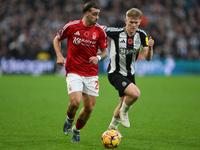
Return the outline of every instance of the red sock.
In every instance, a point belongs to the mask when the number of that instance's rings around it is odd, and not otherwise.
[[[79,130],[83,128],[85,126],[86,122],[82,120],[78,119],[77,118],[76,127],[78,130]]]
[[[75,116],[76,112],[72,113],[71,113],[67,111],[67,115],[69,119],[73,119]]]

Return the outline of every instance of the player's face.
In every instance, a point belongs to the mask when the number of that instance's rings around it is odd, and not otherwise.
[[[130,33],[130,36],[133,36],[135,33],[140,24],[141,19],[137,18],[135,18],[129,17],[125,19],[126,26],[126,30],[129,35]]]
[[[87,20],[90,25],[95,25],[97,22],[99,18],[100,9],[99,11],[99,9],[91,8],[91,11],[87,13]]]

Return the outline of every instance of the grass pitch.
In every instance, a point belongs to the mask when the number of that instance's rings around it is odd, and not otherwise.
[[[109,83],[106,75],[100,75],[99,81],[100,83],[100,96],[97,100],[92,116],[81,132],[81,143],[71,143],[72,134],[65,136],[62,131],[62,127],[66,117],[66,112],[69,99],[68,98],[65,77],[60,77],[52,75],[44,75],[39,77],[35,77],[22,75],[5,75],[0,78],[0,149],[3,150],[94,150],[106,149],[102,146],[100,138],[102,134],[107,128],[112,118],[113,112],[119,101],[117,92]],[[141,96],[129,111],[129,116],[131,124],[131,128],[125,128],[120,124],[119,129],[123,137],[120,146],[116,149],[123,150],[200,150],[200,100],[199,96],[200,82],[200,76],[179,76],[165,77],[149,76],[147,77],[136,77],[136,83],[141,92]],[[75,120],[77,119],[78,111]]]

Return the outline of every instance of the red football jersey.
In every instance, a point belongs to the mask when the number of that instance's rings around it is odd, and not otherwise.
[[[83,25],[82,20],[75,20],[68,23],[60,30],[59,30],[57,34],[60,40],[67,38],[68,45],[67,54],[67,58],[65,66],[66,71],[66,75],[69,73],[75,73],[82,76],[96,76],[98,73],[98,65],[99,64],[95,65],[90,64],[89,59],[92,56],[96,56],[98,49],[98,48],[103,49],[107,48],[108,44],[107,36],[102,28],[97,24],[90,27],[87,27]]]

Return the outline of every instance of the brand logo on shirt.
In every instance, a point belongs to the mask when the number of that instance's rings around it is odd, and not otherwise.
[[[80,35],[79,31],[78,31],[73,34],[75,35]]]
[[[125,43],[125,42],[124,38],[123,40],[119,41],[119,43]]]

